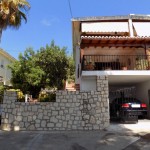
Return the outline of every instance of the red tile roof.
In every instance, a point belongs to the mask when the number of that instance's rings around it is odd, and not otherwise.
[[[150,37],[150,36],[138,36],[134,37],[124,36],[81,36],[81,39],[109,39],[122,40],[126,40],[130,39],[134,40],[139,39],[148,39],[149,41]]]

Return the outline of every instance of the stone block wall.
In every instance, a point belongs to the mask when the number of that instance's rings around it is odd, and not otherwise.
[[[30,103],[16,102],[16,93],[12,92],[5,92],[3,105],[2,120],[2,129],[5,130],[98,130],[106,128],[109,124],[109,115],[108,92],[108,79],[105,75],[101,77],[97,77],[97,91],[57,91],[56,96],[56,102],[42,102]]]

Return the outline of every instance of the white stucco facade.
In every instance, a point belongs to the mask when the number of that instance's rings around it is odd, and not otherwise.
[[[81,78],[81,83],[80,90],[83,91],[91,91],[89,90],[95,91],[96,89],[96,77],[98,76],[85,76]]]
[[[75,69],[75,76],[76,76],[75,80],[76,84],[79,84],[80,82],[80,72],[81,68],[80,57],[80,49],[78,45],[76,45],[76,53],[75,60],[76,58],[75,64],[76,68]]]
[[[148,81],[142,82],[136,85],[136,94],[137,98],[141,100],[143,102],[147,104],[148,110],[148,117],[150,120],[150,80],[146,80]]]
[[[14,60],[15,62],[15,58],[14,58],[6,52],[4,50],[0,49],[0,72],[1,82],[5,83],[3,84],[5,85],[9,85],[7,86],[11,85],[10,81],[11,77],[11,72],[9,68],[8,70],[8,65],[12,63]]]
[[[142,99],[143,102],[147,103],[147,105],[149,105],[149,101],[148,103],[149,99],[148,90],[150,90],[150,81],[147,81],[140,83],[136,85],[136,92],[137,98]]]
[[[101,56],[106,55],[146,55],[144,54],[150,55],[150,53],[148,54],[150,50],[149,46],[144,45],[145,43],[141,43],[146,40],[144,38],[150,37],[149,26],[150,28],[150,16],[148,15],[137,15],[131,14],[127,16],[112,16],[92,17],[78,18],[72,19],[73,37],[73,45],[74,57],[76,64],[76,70],[75,74],[76,80],[76,84],[80,84],[82,90],[87,89],[87,84],[86,82],[84,87],[84,82],[86,81],[85,76],[93,77],[99,75],[150,75],[149,71],[142,72],[138,72],[133,68],[129,70],[131,71],[122,72],[124,71],[100,71],[102,70],[96,71],[83,71],[82,65],[83,61],[83,56],[86,55],[92,55],[96,56],[97,55]],[[90,87],[88,88],[93,87],[90,83],[92,82],[88,81]],[[117,57],[114,57],[114,60],[109,60],[111,61],[115,61]],[[142,41],[138,43],[140,45],[136,45],[137,43],[138,41]],[[135,39],[137,42],[133,42]],[[149,44],[149,41],[147,41],[147,44]],[[119,43],[121,45],[116,45]],[[128,41],[128,40],[132,42],[128,42]],[[111,45],[107,45],[107,43],[109,44]],[[125,47],[123,46],[126,45]]]

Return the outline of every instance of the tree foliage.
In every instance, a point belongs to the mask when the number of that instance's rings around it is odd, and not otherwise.
[[[68,56],[69,66],[67,72],[68,70],[67,75],[67,80],[70,82],[74,82],[75,80],[75,65],[72,54],[71,56]]]
[[[12,72],[12,78],[11,80],[14,88],[19,89],[21,89],[25,94],[28,91],[32,91],[29,93],[34,95],[32,96],[36,96],[36,93],[38,93],[41,87],[39,87],[39,85],[41,82],[42,76],[45,74],[39,66],[36,66],[36,59],[37,59],[35,54],[33,50],[34,49],[28,48],[24,53],[24,55],[20,54],[19,56],[19,60],[14,62],[13,64],[9,66]],[[33,91],[35,92],[32,92]]]
[[[3,30],[7,28],[8,27],[13,27],[17,29],[21,26],[21,23],[22,19],[26,21],[25,22],[27,21],[26,12],[28,9],[29,7],[30,9],[30,4],[25,0],[0,0],[0,36],[1,38],[2,30]]]
[[[55,45],[54,41],[52,41],[50,45],[46,45],[46,47],[39,48],[41,49],[35,53],[33,49],[31,48],[27,49],[24,53],[19,55],[19,60],[15,62],[11,65],[8,67],[11,69],[12,73],[12,83],[14,87],[14,88],[21,89],[25,94],[28,90],[33,96],[33,97],[37,97],[38,94],[42,87],[43,88],[56,88],[59,90],[63,88],[64,82],[66,80],[69,78],[73,79],[74,69],[73,60],[71,56],[69,57],[67,56],[65,47],[61,48],[60,47]]]
[[[56,87],[59,89],[61,89],[63,85],[63,83],[62,81],[67,79],[67,70],[69,66],[68,61],[68,59],[66,53],[66,49],[65,47],[61,49],[60,48],[60,47],[55,45],[54,41],[52,41],[50,45],[46,45],[46,47],[45,48],[41,48],[39,52],[38,51],[38,55],[39,61],[38,59],[37,64],[39,67],[40,65],[42,69],[45,73],[45,77],[44,75],[42,79],[44,85],[45,83],[47,86]]]

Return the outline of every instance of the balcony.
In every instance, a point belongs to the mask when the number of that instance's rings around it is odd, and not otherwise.
[[[150,56],[148,55],[83,55],[82,64],[82,70],[85,71],[96,71],[113,70],[150,70]]]

